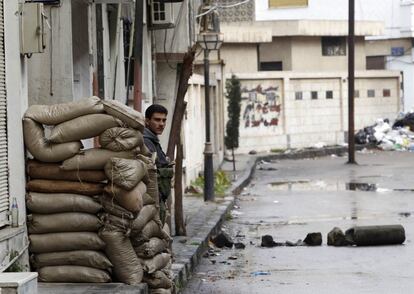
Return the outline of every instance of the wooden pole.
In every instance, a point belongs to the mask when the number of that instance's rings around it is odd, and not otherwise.
[[[174,194],[174,210],[175,232],[176,236],[186,236],[186,229],[184,220],[183,203],[183,195],[182,178],[183,156],[183,145],[181,142],[181,138],[177,138],[179,139],[179,143],[177,146],[177,152],[175,170]]]

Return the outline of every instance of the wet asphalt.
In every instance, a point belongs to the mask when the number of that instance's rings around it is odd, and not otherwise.
[[[357,165],[346,164],[347,157],[326,157],[313,159],[266,162],[259,164],[251,183],[237,199],[235,207],[222,228],[236,241],[246,244],[246,249],[218,249],[213,246],[206,254],[183,293],[262,293],[336,293],[414,293],[414,247],[412,243],[414,230],[414,153],[404,152],[367,152],[356,154]],[[390,224],[403,224],[406,234],[406,240],[403,245],[360,247],[335,247],[327,246],[327,234],[333,227],[340,227],[343,231],[355,225],[388,225]],[[261,236],[271,234],[276,242],[303,240],[309,232],[321,232],[323,237],[322,247],[284,247],[260,248]]]

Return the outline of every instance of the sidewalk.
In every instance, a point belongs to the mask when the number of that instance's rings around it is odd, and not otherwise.
[[[302,149],[294,151],[281,153],[266,153],[251,155],[236,155],[236,172],[233,172],[233,163],[228,161],[224,161],[220,168],[229,174],[230,179],[236,178],[232,185],[228,190],[228,196],[224,197],[216,197],[216,202],[204,202],[203,195],[197,196],[184,195],[183,204],[184,217],[186,221],[187,236],[183,237],[175,237],[172,246],[174,257],[172,266],[177,293],[179,293],[185,286],[202,257],[203,252],[208,248],[208,242],[210,237],[218,232],[227,215],[233,207],[235,195],[240,194],[243,189],[249,182],[254,173],[256,165],[263,160],[298,159],[332,155],[330,154],[342,155],[347,152],[346,147],[338,146],[317,149],[313,148]],[[172,219],[172,235],[175,235],[174,223],[174,219]]]

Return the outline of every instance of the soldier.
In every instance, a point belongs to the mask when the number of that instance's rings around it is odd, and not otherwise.
[[[160,216],[162,221],[165,221],[167,207],[166,204],[167,200],[171,193],[171,182],[173,175],[173,165],[162,149],[158,136],[162,134],[166,125],[168,111],[163,105],[153,104],[146,109],[145,114],[145,122],[146,126],[144,130],[144,143],[151,152],[157,154],[156,160],[156,164],[158,172],[158,184],[160,199]]]

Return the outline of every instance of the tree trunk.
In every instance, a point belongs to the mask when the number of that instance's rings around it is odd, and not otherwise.
[[[172,121],[168,144],[167,152],[167,156],[171,159],[175,158],[174,157],[175,146],[179,144],[178,139],[181,131],[181,127],[186,105],[184,100],[188,87],[188,82],[192,74],[193,63],[195,55],[195,46],[193,46],[185,55],[183,59],[182,69],[181,67],[179,82]]]
[[[235,158],[234,152],[234,148],[232,148],[232,154],[233,168],[234,173],[236,171]]]
[[[183,146],[180,139],[179,137],[179,143],[177,146],[177,152],[175,170],[174,194],[175,195],[174,208],[175,231],[176,236],[186,236],[186,229],[184,220],[183,205],[183,196],[182,177],[183,155]]]

